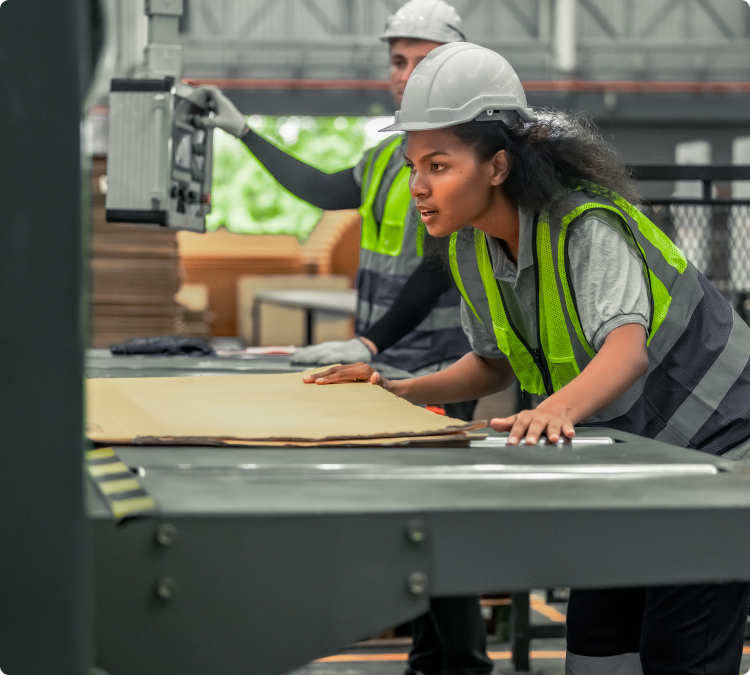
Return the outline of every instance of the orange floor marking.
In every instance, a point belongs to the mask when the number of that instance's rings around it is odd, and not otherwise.
[[[314,661],[318,663],[331,662],[384,661],[407,661],[407,654],[403,653],[376,653],[374,654],[340,654],[322,658]]]
[[[564,615],[554,608],[550,606],[539,596],[535,595],[531,595],[530,603],[530,607],[553,621],[558,622],[565,623],[566,619],[565,615]]]
[[[372,654],[340,654],[322,658],[314,661],[318,663],[333,662],[360,662],[407,661],[407,653],[374,653]],[[531,658],[540,659],[565,658],[566,651],[530,651]],[[492,652],[491,650],[487,655],[494,660],[506,660],[511,658],[512,654],[510,651]]]
[[[335,662],[384,662],[388,661],[405,662],[408,656],[408,653],[374,653],[372,654],[340,654],[322,658],[315,661],[316,663]],[[566,655],[565,650],[553,651],[541,651],[535,650],[530,652],[531,659],[564,659]],[[507,660],[511,658],[512,654],[510,651],[489,651],[488,656],[494,660]],[[750,655],[750,645],[743,647],[743,655]]]

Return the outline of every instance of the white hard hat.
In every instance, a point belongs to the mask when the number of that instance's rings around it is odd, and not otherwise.
[[[396,112],[395,123],[382,131],[408,131],[438,129],[471,121],[504,121],[510,123],[517,122],[519,118],[524,121],[536,121],[536,116],[528,106],[522,85],[515,71],[505,58],[492,50],[470,43],[444,44],[433,50],[417,65],[406,84],[400,110]]]
[[[380,38],[383,42],[397,38],[411,38],[446,43],[465,41],[465,37],[461,29],[462,20],[453,7],[449,5],[443,0],[410,0],[388,19],[383,33]]]

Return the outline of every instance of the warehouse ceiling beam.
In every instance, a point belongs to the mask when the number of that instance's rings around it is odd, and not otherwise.
[[[456,8],[463,21],[466,21],[476,10],[482,0],[467,0],[463,6],[464,7]]]
[[[567,73],[581,79],[631,80],[642,79],[681,81],[696,80],[743,81],[750,66],[750,45],[744,31],[750,29],[750,9],[742,2],[709,0],[503,0],[453,0],[470,41],[502,52],[527,80],[564,79]],[[396,11],[404,0],[225,0],[189,0],[192,20],[178,41],[184,47],[185,73],[188,77],[354,79],[385,79],[388,71],[388,57],[379,38],[388,15]],[[121,42],[125,54],[142,55],[144,45]],[[558,24],[568,26],[561,34]]]
[[[724,20],[710,0],[696,0],[697,4],[702,8],[705,13],[724,36],[729,39],[735,38],[736,36],[734,32]]]
[[[276,0],[267,0],[257,8],[246,21],[240,30],[239,35],[248,35],[252,33],[257,26],[261,24],[264,18],[268,15],[270,11],[276,4]]]
[[[594,2],[593,0],[579,0],[580,5],[584,8],[606,34],[610,37],[614,38],[619,36],[618,32],[604,14]]]
[[[506,7],[516,20],[524,29],[529,37],[539,37],[539,30],[538,23],[534,19],[530,17],[517,5],[515,0],[502,0],[502,4]],[[478,2],[474,2],[475,6],[478,5]]]
[[[645,23],[644,28],[640,33],[640,37],[645,38],[653,36],[656,32],[662,23],[673,10],[677,7],[681,0],[666,0],[662,5],[655,13],[650,20]]]
[[[333,35],[344,34],[348,32],[348,31],[335,23],[320,7],[315,0],[299,0],[302,5],[307,9],[310,14],[317,22],[328,34]]]
[[[208,2],[200,2],[199,11],[210,33],[217,36],[222,35],[222,27],[220,21],[218,20],[214,11],[214,5],[212,5]]]
[[[381,4],[382,4],[387,8],[389,12],[394,13],[398,10],[402,3],[399,2],[399,0],[380,0]]]

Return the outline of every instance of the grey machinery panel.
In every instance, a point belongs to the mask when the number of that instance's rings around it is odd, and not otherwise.
[[[579,430],[579,440],[607,437],[614,443],[508,448],[493,440],[468,448],[385,449],[381,448],[306,449],[131,447],[114,449],[160,505],[160,515],[116,524],[93,488],[88,496],[96,559],[96,664],[112,675],[204,675],[208,671],[232,675],[276,675],[426,611],[429,596],[561,586],[594,587],[750,579],[750,474],[744,465],[606,429]],[[130,363],[138,375],[155,374],[148,368],[135,368],[137,361],[110,359],[93,353],[89,361],[89,375],[119,376],[120,363]],[[193,362],[228,363],[222,359],[189,359]],[[157,358],[167,373],[170,359]]]
[[[167,77],[163,79],[117,79],[112,81],[109,102],[109,139],[108,143],[106,213],[107,221],[155,224],[170,228],[205,232],[205,215],[211,211],[210,200],[212,169],[212,129],[205,127],[205,118],[209,113],[212,105],[204,92]]]

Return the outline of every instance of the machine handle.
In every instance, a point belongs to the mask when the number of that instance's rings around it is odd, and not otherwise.
[[[152,190],[152,210],[162,210],[161,200],[165,198],[166,187],[165,183],[166,171],[163,133],[165,112],[169,100],[167,94],[163,93],[159,93],[154,96],[154,146],[157,150],[155,160],[155,174],[154,186]],[[169,154],[169,148],[167,148],[167,154]]]

